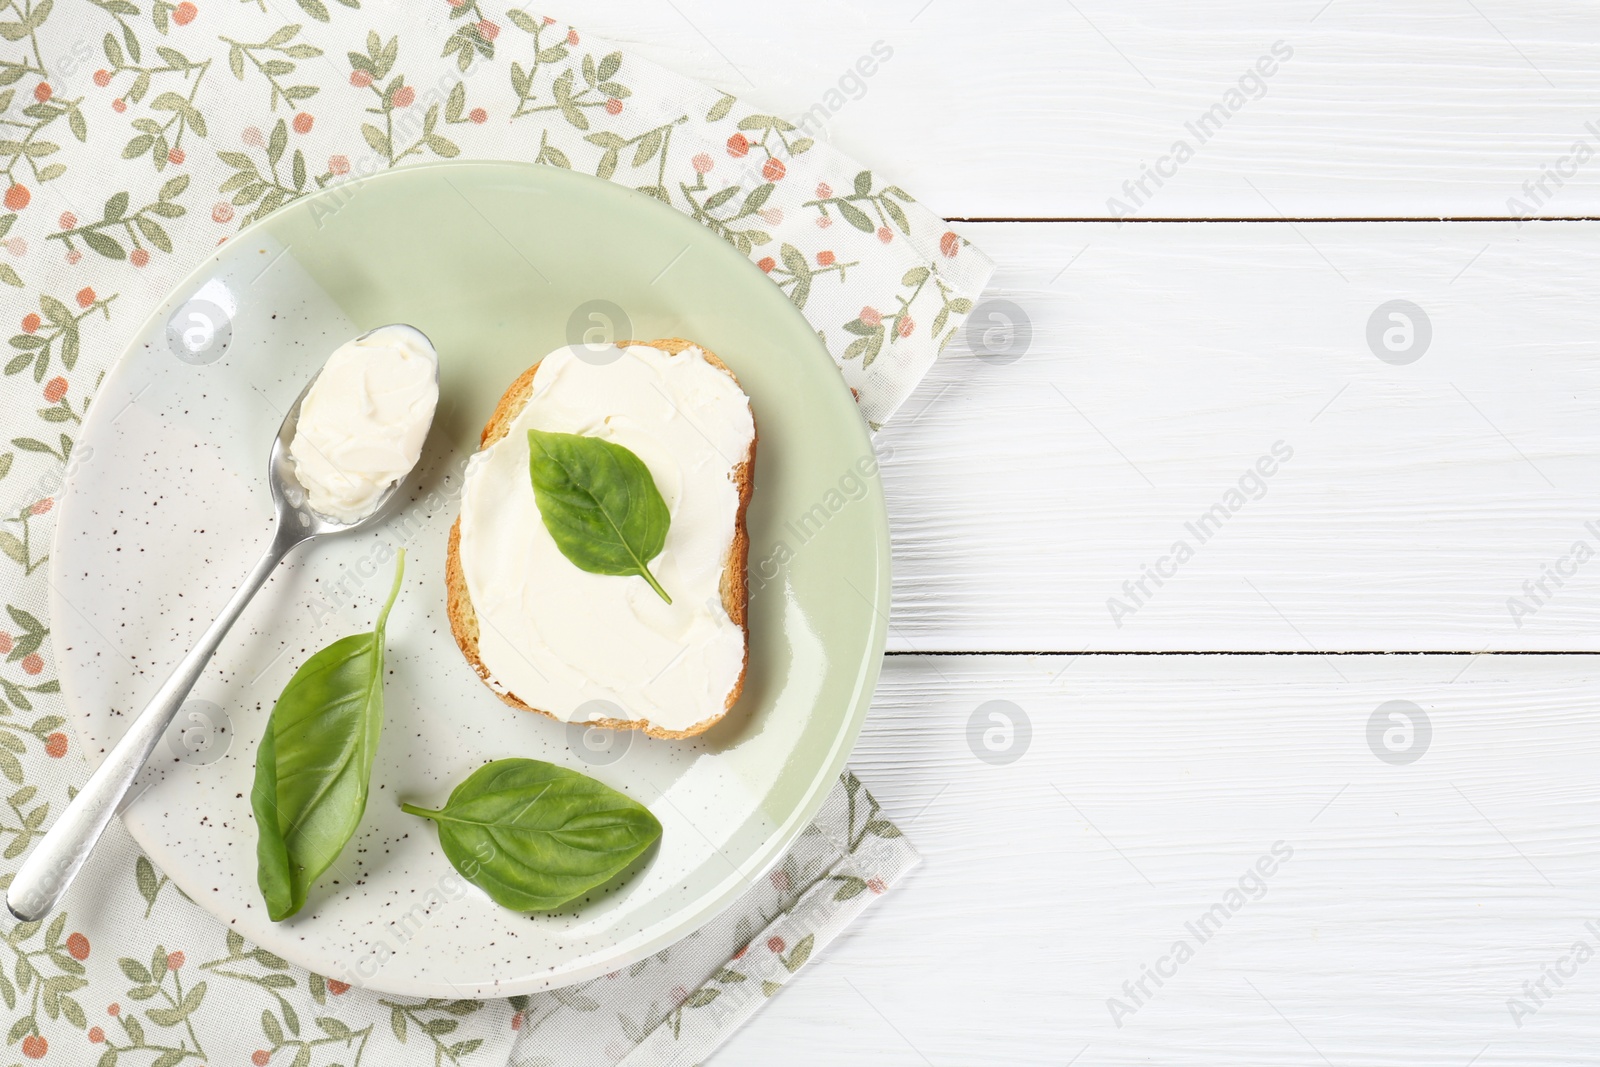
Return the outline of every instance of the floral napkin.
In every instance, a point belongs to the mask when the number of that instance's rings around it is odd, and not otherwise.
[[[875,429],[896,410],[965,320],[993,265],[900,187],[818,142],[806,124],[752,111],[730,95],[672,74],[554,19],[473,0],[0,0],[0,314],[14,329],[0,360],[0,798],[0,869],[13,868],[89,771],[62,718],[45,605],[53,502],[96,385],[150,308],[213,247],[261,215],[319,189],[412,162],[454,158],[514,159],[582,170],[659,198],[715,231],[765,269],[815,327]],[[317,1067],[404,1064],[696,1064],[913,863],[916,854],[848,773],[785,861],[720,919],[654,958],[588,984],[506,1001],[413,1000],[366,991],[298,969],[221,927],[148,862],[115,824],[57,915],[46,924],[14,924],[0,933],[0,983],[7,1056],[20,1062],[178,1067],[187,1064]]]

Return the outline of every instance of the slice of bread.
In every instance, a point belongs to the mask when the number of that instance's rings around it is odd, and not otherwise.
[[[746,520],[753,487],[752,474],[758,435],[753,433],[748,452],[732,473],[740,495],[734,532],[719,584],[723,609],[744,634],[744,664],[723,705],[686,729],[667,731],[645,719],[629,720],[610,718],[586,721],[585,725],[613,729],[635,729],[657,738],[685,738],[705,732],[732,708],[741,694],[748,667],[749,646],[747,569],[749,542]],[[479,653],[479,621],[471,600],[460,556],[460,517],[456,518],[449,535],[446,574],[448,597],[448,615],[455,640],[469,664],[497,697],[510,706],[559,719],[553,713],[530,705],[495,682]],[[487,448],[506,436],[512,423],[532,396],[539,364],[521,374],[504,393],[481,433],[480,448]],[[700,347],[682,337],[647,341],[618,341],[618,348],[642,345],[675,355],[687,348]],[[705,360],[737,382],[736,376],[715,354],[701,347]]]

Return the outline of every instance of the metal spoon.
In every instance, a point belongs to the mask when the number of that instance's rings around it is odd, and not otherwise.
[[[289,449],[296,430],[301,405],[316,379],[315,375],[296,399],[282,423],[270,452],[268,481],[277,516],[270,545],[226,606],[141,712],[73,800],[24,861],[5,895],[8,909],[19,920],[31,923],[47,916],[73,880],[227,632],[274,569],[294,546],[323,535],[351,532],[370,526],[384,513],[404,478],[399,479],[383,494],[373,512],[357,522],[342,523],[317,514],[306,505],[306,492],[296,479]],[[408,330],[431,348],[427,337],[412,326],[396,324],[363,333],[358,340],[382,329]]]

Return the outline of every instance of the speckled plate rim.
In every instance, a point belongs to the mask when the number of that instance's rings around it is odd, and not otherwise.
[[[749,860],[654,938],[612,960],[567,972],[556,982],[534,977],[497,982],[492,989],[449,983],[389,984],[380,979],[363,987],[397,995],[489,999],[578,984],[650,956],[682,939],[727,909],[752,884],[767,874],[819,811],[844,770],[866,718],[882,667],[889,625],[891,562],[888,514],[880,476],[868,479],[876,581],[872,592],[870,634],[844,725],[801,802]],[[191,294],[214,273],[231,246],[240,247],[268,228],[282,212],[305,212],[350,193],[344,183],[330,186],[291,203],[241,229],[167,291],[133,333],[95,392],[102,395],[136,372],[131,355],[163,325],[184,294]],[[508,167],[539,172],[557,184],[569,180],[601,187],[599,195],[650,201],[642,210],[659,218],[663,227],[676,226],[690,240],[756,273],[758,267],[689,217],[640,193],[588,175],[523,161],[457,160],[413,164],[359,179],[360,183],[402,181],[415,172],[488,167]],[[797,319],[812,342],[795,359],[809,359],[826,371],[832,393],[858,417],[851,421],[856,444],[864,455],[872,451],[871,434],[836,364],[799,310],[786,300],[774,313]],[[81,467],[68,471],[58,496],[62,505],[51,539],[48,604],[53,628],[69,607],[61,590],[71,551],[63,552],[64,520],[83,475]],[[126,819],[122,822],[139,847],[161,869],[165,849],[157,842],[147,841]],[[284,946],[273,946],[292,962],[314,971],[328,964]],[[196,902],[226,927],[232,917],[210,907],[203,892]],[[106,418],[103,405],[88,415],[82,436],[86,436],[94,420]],[[63,684],[63,703],[72,698]]]

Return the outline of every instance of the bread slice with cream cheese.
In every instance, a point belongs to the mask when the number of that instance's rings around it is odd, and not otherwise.
[[[460,515],[450,531],[447,563],[448,615],[456,642],[480,679],[506,704],[565,721],[612,729],[636,729],[659,738],[684,738],[702,733],[732,709],[742,690],[748,664],[747,517],[757,437],[753,414],[734,374],[717,356],[682,338],[618,342],[615,360],[594,359],[564,348],[524,372],[508,387],[481,433],[480,451],[468,465]],[[674,598],[665,605],[640,577],[590,574],[554,554],[547,530],[527,512],[533,498],[527,470],[526,428],[608,437],[641,455],[674,515],[665,546],[652,570]],[[489,603],[487,621],[474,603],[474,592]]]

